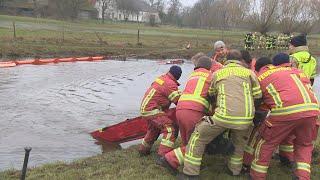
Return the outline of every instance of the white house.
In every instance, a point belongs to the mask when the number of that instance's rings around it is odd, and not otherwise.
[[[159,13],[142,0],[135,0],[133,5],[132,3],[132,6],[136,9],[138,10],[136,12],[132,12],[120,10],[117,7],[116,1],[111,1],[111,2],[108,6],[108,7],[105,11],[105,19],[110,19],[116,21],[121,21],[142,22],[150,22],[150,18],[154,18],[156,24],[157,23],[161,23],[161,20],[159,16]],[[98,19],[102,19],[103,0],[96,0],[95,5],[96,10],[97,8],[98,14]]]

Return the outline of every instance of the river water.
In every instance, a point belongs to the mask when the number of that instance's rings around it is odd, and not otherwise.
[[[155,61],[142,60],[132,61],[123,62],[117,61],[87,62],[66,63],[38,66],[28,65],[5,69],[0,69],[0,171],[11,168],[22,168],[24,153],[24,147],[29,146],[33,147],[29,161],[29,167],[36,166],[49,162],[62,161],[69,161],[102,153],[101,147],[96,145],[94,139],[88,134],[93,130],[122,121],[127,118],[138,116],[141,99],[146,89],[155,78],[169,69],[171,65],[160,65]],[[184,72],[180,82],[184,84],[188,75],[192,72],[192,64],[185,64],[181,66]]]
[[[101,146],[96,145],[94,139],[88,134],[93,130],[122,121],[127,118],[137,116],[141,99],[146,89],[157,76],[167,71],[170,65],[160,65],[154,61],[143,60],[123,62],[117,61],[88,62],[66,63],[38,66],[19,66],[14,68],[0,69],[0,171],[11,168],[21,168],[24,156],[24,146],[32,146],[29,163],[29,167],[36,166],[49,162],[62,161],[69,161],[98,154],[102,152]],[[180,81],[182,89],[187,77],[192,71],[193,65],[185,64],[181,66],[184,72]],[[314,88],[318,95],[320,95],[320,76],[317,76]],[[108,145],[109,151],[119,146]],[[128,146],[128,143],[121,146]]]

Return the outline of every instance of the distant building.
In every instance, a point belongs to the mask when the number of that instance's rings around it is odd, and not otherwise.
[[[0,11],[2,14],[17,15],[29,16],[46,17],[57,17],[57,11],[56,0],[11,0],[9,1],[5,1],[0,4]],[[79,8],[77,16],[80,19],[96,19],[97,15],[97,11],[96,8],[91,4],[92,0],[83,0],[80,7]]]
[[[135,0],[133,4],[131,4],[134,10],[129,11],[129,10],[125,11],[119,9],[116,1],[112,1],[108,6],[108,7],[105,11],[105,19],[109,19],[115,21],[121,21],[142,22],[150,22],[151,19],[153,19],[155,23],[161,23],[161,20],[157,11],[151,7],[145,2],[142,0]],[[98,12],[98,19],[102,19],[102,13],[103,5],[101,0],[91,0],[95,5],[96,8]]]

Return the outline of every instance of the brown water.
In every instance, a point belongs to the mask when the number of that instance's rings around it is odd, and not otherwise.
[[[69,161],[102,153],[101,147],[96,145],[89,133],[94,130],[123,120],[129,117],[137,116],[141,99],[146,89],[157,76],[167,71],[170,66],[166,65],[159,65],[154,61],[141,60],[124,62],[114,61],[67,63],[51,65],[37,66],[31,65],[5,69],[0,69],[0,171],[10,168],[22,168],[25,146],[32,146],[29,162],[29,167],[56,161]],[[182,65],[184,73],[180,82],[184,84],[187,76],[192,70],[192,64]],[[120,147],[112,145],[109,149],[115,149]]]

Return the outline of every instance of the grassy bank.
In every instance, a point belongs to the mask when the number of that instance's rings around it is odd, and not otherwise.
[[[138,155],[136,147],[132,147],[125,150],[120,150],[106,153],[85,159],[76,161],[69,164],[61,162],[46,165],[36,168],[28,170],[27,177],[28,180],[36,180],[40,179],[45,180],[62,180],[69,179],[67,180],[92,179],[92,180],[99,179],[161,179],[165,180],[174,179],[176,178],[170,174],[164,169],[155,164],[155,152],[151,156],[142,158]],[[231,177],[225,173],[225,164],[226,158],[222,156],[205,156],[204,165],[208,167],[201,171],[202,179],[222,179],[226,180],[241,179],[246,180],[248,177],[244,175],[240,177]],[[280,165],[278,161],[273,160],[269,173],[268,179],[272,180],[281,179],[291,179],[291,173],[289,169]],[[18,179],[20,175],[19,171],[10,170],[0,173],[0,179],[13,180]],[[318,164],[313,166],[312,179],[320,179],[320,173],[319,158],[318,160]]]
[[[168,26],[152,27],[143,24],[131,23],[120,23],[106,22],[104,25],[97,21],[90,21],[68,22],[47,19],[23,17],[9,16],[0,15],[0,56],[4,59],[8,59],[24,57],[54,57],[77,56],[100,55],[121,55],[146,58],[170,58],[183,57],[188,58],[197,52],[202,51],[207,52],[211,50],[213,41],[222,39],[231,47],[239,48],[243,47],[243,39],[245,32],[237,30],[231,31],[206,30],[200,29],[180,28]],[[319,51],[320,39],[319,35],[312,35],[310,45],[314,53]],[[14,37],[13,28],[13,22],[15,22],[16,28],[16,37]],[[189,50],[184,49],[189,42],[193,47]],[[138,44],[138,28],[140,31],[140,44]]]
[[[89,55],[136,55],[144,57],[157,57],[161,58],[172,57],[188,57],[198,51],[209,51],[211,44],[214,39],[220,39],[221,32],[195,29],[182,29],[168,26],[154,27],[145,26],[144,24],[128,23],[115,23],[109,22],[102,24],[96,21],[66,22],[53,20],[8,16],[0,16],[0,54],[4,57],[40,57],[63,56],[70,56],[74,55],[78,56]],[[224,39],[228,42],[234,42],[242,33],[229,31],[226,35],[231,35]],[[14,38],[13,27],[12,22],[14,21],[16,25],[16,38]],[[193,45],[192,50],[184,50],[189,42]],[[140,31],[140,44],[138,44],[138,28]]]

